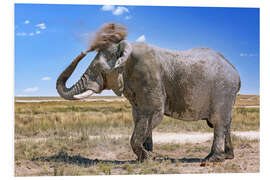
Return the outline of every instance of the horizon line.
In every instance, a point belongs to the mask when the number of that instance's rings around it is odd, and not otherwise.
[[[45,96],[39,95],[41,96],[13,96],[16,97],[61,97],[59,96]],[[120,97],[116,95],[95,95],[97,96],[93,95],[95,96],[89,96],[92,97],[102,97],[111,96]],[[236,94],[239,95],[261,95],[259,94],[248,94],[242,93],[244,94],[240,93],[242,94]],[[119,96],[121,97],[125,97],[126,96]]]

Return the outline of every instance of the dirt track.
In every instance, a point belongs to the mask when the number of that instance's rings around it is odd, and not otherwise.
[[[154,143],[162,144],[163,143],[178,143],[182,144],[187,143],[200,143],[205,142],[209,140],[213,137],[213,133],[162,133],[154,132],[153,135],[153,139]],[[252,140],[253,139],[260,139],[260,135],[258,131],[249,131],[245,132],[235,131],[237,132],[232,132],[232,134],[238,137]],[[14,141],[36,141],[34,142],[46,141],[49,139],[47,138],[25,138],[21,139],[17,139]],[[124,137],[130,137],[127,135],[114,134],[107,138],[116,139]],[[89,136],[90,139],[100,138],[103,136]],[[68,137],[71,139],[74,137]]]

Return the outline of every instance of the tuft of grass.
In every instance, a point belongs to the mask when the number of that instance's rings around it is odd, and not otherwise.
[[[64,166],[62,165],[56,164],[54,167],[54,176],[63,176],[64,174]]]
[[[232,162],[226,162],[224,165],[224,169],[222,170],[224,173],[224,170],[230,172],[236,173],[240,172],[241,168],[239,164],[236,164]]]
[[[128,164],[124,164],[123,167],[124,170],[126,170],[128,175],[133,174],[134,174],[134,167],[132,165]]]
[[[111,175],[112,166],[114,166],[110,163],[105,163],[99,162],[97,165],[100,171],[104,173],[106,175]]]
[[[161,149],[167,151],[174,151],[180,148],[180,144],[173,144],[167,143],[169,144],[165,144],[161,146]]]

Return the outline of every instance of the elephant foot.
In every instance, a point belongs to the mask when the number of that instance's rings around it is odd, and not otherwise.
[[[170,159],[168,158],[170,157],[166,156],[153,152],[148,151],[144,151],[143,155],[144,153],[144,155],[137,158],[137,161],[142,162],[146,161],[147,160],[162,161]]]
[[[225,153],[224,156],[225,154],[225,159],[234,159],[234,152],[232,151],[228,151],[230,152],[225,152]]]
[[[203,160],[203,162],[221,162],[225,161],[225,157],[226,157],[224,153],[222,153],[210,152],[209,155],[206,156]]]
[[[152,159],[153,157],[152,153],[148,152],[149,151],[142,150],[142,151],[139,156],[138,155],[137,161],[142,163],[143,162],[148,159]]]

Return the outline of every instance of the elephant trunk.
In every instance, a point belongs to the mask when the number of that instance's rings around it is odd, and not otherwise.
[[[72,100],[81,99],[92,94],[93,92],[90,90],[86,91],[85,88],[85,86],[87,79],[84,74],[79,81],[76,82],[72,87],[68,88],[66,86],[66,82],[71,75],[75,69],[80,60],[84,58],[87,55],[85,54],[87,53],[83,52],[78,56],[73,60],[73,61],[61,74],[58,78],[56,83],[56,87],[57,91],[61,97],[68,100]]]

